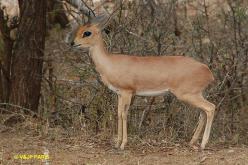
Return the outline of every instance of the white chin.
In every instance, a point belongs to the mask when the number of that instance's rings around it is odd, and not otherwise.
[[[85,48],[89,48],[89,46],[88,45],[84,45],[75,43],[76,44],[72,47]]]

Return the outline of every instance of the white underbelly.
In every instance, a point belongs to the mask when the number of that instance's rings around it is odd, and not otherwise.
[[[145,91],[147,90],[141,91],[136,91],[135,95],[140,96],[158,96],[163,95],[168,92],[169,92],[169,89],[165,89],[163,90],[149,90]],[[120,94],[120,92],[121,90],[117,88],[110,84],[108,86],[109,89],[118,94]]]
[[[136,91],[136,95],[141,96],[158,96],[163,95],[169,91],[170,90],[167,89],[163,90],[157,90],[151,91],[153,90],[148,91],[150,90],[144,91]]]
[[[135,95],[142,96],[158,96],[166,94],[168,91],[169,93],[169,89],[165,89],[163,90],[149,90],[145,91],[147,90],[141,91],[136,91]],[[118,94],[120,94],[120,89],[117,88],[110,84],[108,84],[108,88],[114,92]]]

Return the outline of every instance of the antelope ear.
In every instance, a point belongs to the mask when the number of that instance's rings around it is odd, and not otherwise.
[[[80,24],[75,20],[70,23],[70,28],[71,28],[69,32],[67,34],[65,38],[65,42],[68,44],[71,44],[69,43],[73,42],[74,38],[75,38],[77,30],[79,29]]]
[[[110,19],[111,18],[107,15],[105,14],[101,14],[103,15],[100,15],[94,18],[89,21],[91,23],[89,24],[96,25],[99,29],[103,30],[107,25]]]

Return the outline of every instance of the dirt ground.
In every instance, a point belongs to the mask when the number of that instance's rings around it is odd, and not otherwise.
[[[217,164],[224,165],[248,165],[248,146],[231,146],[225,145],[209,144],[207,149],[204,152],[191,150],[189,147],[178,144],[170,145],[163,143],[157,145],[145,142],[131,141],[126,147],[125,151],[121,151],[114,149],[112,140],[103,140],[97,137],[89,137],[85,138],[82,136],[74,137],[65,135],[61,136],[54,134],[54,137],[50,136],[45,138],[38,135],[37,136],[27,133],[12,131],[0,132],[0,164],[40,164],[71,165],[152,165],[168,165],[172,164],[181,165],[195,165],[200,164],[213,165]],[[31,158],[27,160],[16,157],[21,154],[33,155],[49,154],[49,159],[43,160],[36,158]]]

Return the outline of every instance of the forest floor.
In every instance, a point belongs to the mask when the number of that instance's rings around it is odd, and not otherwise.
[[[144,141],[131,140],[124,151],[115,150],[113,146],[115,144],[106,138],[105,140],[98,137],[70,136],[64,135],[60,135],[55,132],[53,136],[43,137],[28,131],[15,131],[7,129],[1,131],[0,142],[0,164],[36,164],[53,164],[58,165],[62,164],[85,165],[162,165],[160,164],[167,165],[173,164],[180,165],[189,165],[206,164],[213,165],[217,164],[230,165],[248,165],[248,146],[232,146],[225,144],[208,144],[208,148],[204,151],[195,151],[186,146],[187,145],[177,144],[169,145],[165,143],[155,144],[148,143]],[[42,161],[38,155],[45,154],[49,153],[49,159]],[[33,155],[33,158],[29,157],[27,161],[24,157],[20,158],[21,154],[28,156]]]

